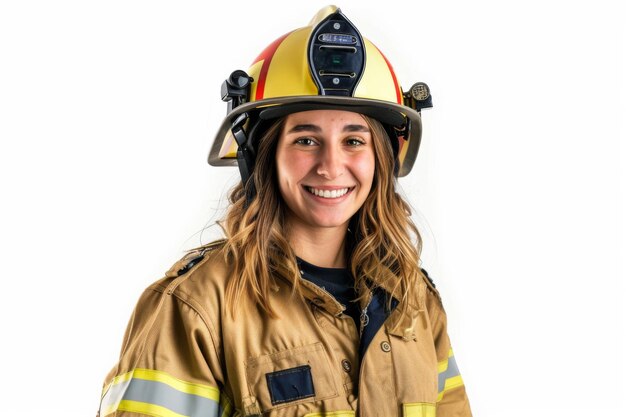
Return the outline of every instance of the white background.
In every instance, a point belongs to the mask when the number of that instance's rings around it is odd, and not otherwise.
[[[384,1],[376,3],[346,0],[338,4],[355,25],[389,57],[405,90],[416,80],[429,83],[436,107],[424,112],[424,139],[415,170],[399,183],[415,208],[415,217],[425,237],[424,265],[434,277],[446,303],[455,350],[476,417],[529,416],[625,416],[625,216],[625,41],[616,1]],[[261,50],[278,36],[303,25],[327,2],[233,1],[212,6],[208,1],[58,1],[3,1],[0,6],[0,232],[2,276],[0,310],[1,413],[5,416],[88,416],[96,413],[102,380],[116,359],[126,322],[142,289],[158,278],[186,249],[209,241],[219,233],[214,227],[200,234],[224,206],[224,193],[237,180],[237,169],[208,167],[206,160],[212,137],[226,110],[218,95],[221,83],[233,69],[246,69]]]

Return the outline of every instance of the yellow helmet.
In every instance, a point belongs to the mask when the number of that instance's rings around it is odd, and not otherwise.
[[[396,174],[401,177],[409,173],[416,159],[421,137],[420,109],[433,106],[427,84],[416,82],[408,92],[402,91],[391,65],[377,47],[364,37],[336,6],[328,6],[319,11],[307,26],[283,35],[268,46],[254,61],[247,73],[240,70],[234,71],[222,86],[222,100],[228,101],[228,112],[217,133],[209,155],[209,163],[214,166],[238,165],[244,184],[251,174],[255,163],[255,140],[271,120],[295,112],[317,109],[338,109],[352,111],[370,116],[380,121],[389,135],[396,158]]]

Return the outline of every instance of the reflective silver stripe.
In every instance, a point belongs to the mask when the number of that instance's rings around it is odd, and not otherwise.
[[[101,401],[100,407],[100,411],[99,415],[104,416],[115,410],[121,399],[131,380],[127,380],[119,383],[115,385],[111,385],[104,396]],[[113,410],[108,409],[113,408]]]
[[[445,385],[446,380],[456,376],[459,376],[460,374],[454,355],[448,358],[448,365],[446,370],[438,374],[438,392],[440,393],[444,391]]]
[[[220,405],[216,401],[200,396],[179,391],[164,383],[153,381],[133,378],[127,381],[124,381],[110,387],[102,401],[101,408],[101,415],[103,416],[117,409],[120,402],[124,400],[133,401],[155,405],[165,408],[180,415],[192,417],[220,417],[222,412]]]

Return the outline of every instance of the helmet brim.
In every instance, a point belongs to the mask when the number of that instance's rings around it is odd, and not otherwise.
[[[234,121],[242,114],[247,112],[250,117],[271,120],[304,111],[317,110],[343,110],[363,114],[380,121],[383,125],[405,131],[405,145],[408,149],[402,149],[398,177],[406,176],[410,171],[416,159],[421,139],[421,117],[418,112],[406,106],[380,100],[350,97],[328,96],[291,96],[287,97],[271,98],[243,104],[237,107],[225,117],[217,133],[209,154],[208,163],[213,166],[237,166],[237,158],[224,158],[220,156],[221,149],[228,136],[232,136],[231,129]]]

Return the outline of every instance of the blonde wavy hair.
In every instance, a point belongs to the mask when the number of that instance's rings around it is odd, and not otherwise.
[[[241,182],[232,189],[229,196],[230,205],[224,218],[218,222],[227,237],[222,250],[227,262],[233,267],[232,278],[226,287],[226,301],[234,317],[238,306],[245,305],[242,301],[252,301],[273,318],[277,316],[270,303],[275,277],[279,275],[294,283],[293,292],[301,296],[299,281],[300,276],[295,253],[288,243],[285,220],[286,206],[279,191],[276,170],[276,149],[285,118],[278,120],[267,129],[258,142],[256,160],[264,162],[256,164],[251,178],[257,194],[248,205],[246,190]],[[377,120],[363,115],[372,133],[375,157],[375,173],[369,196],[351,221],[351,246],[348,256],[350,268],[355,280],[355,289],[366,283],[370,288],[383,285],[401,298],[399,308],[406,313],[422,274],[419,263],[423,240],[410,217],[411,213],[410,206],[396,191],[393,151],[385,129]]]

